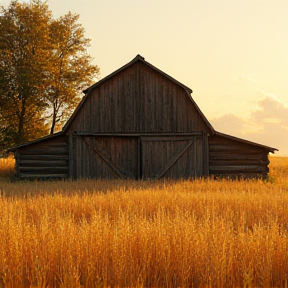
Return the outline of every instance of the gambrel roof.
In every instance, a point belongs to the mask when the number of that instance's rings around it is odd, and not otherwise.
[[[134,59],[120,68],[94,84],[83,91],[85,95],[72,115],[63,128],[63,131],[65,131],[73,121],[76,115],[83,105],[88,97],[89,97],[89,92],[90,92],[111,79],[116,75],[120,73],[124,70],[128,68],[137,62],[139,62],[143,63],[166,78],[180,87],[184,89],[187,94],[187,95],[198,112],[207,126],[211,131],[215,131],[214,130],[212,126],[206,118],[193,99],[190,94],[193,93],[192,89],[181,83],[169,75],[154,66],[145,60],[145,58],[138,54]]]
[[[159,74],[166,79],[179,87],[184,90],[184,94],[186,94],[191,104],[196,110],[205,124],[208,129],[210,135],[217,135],[229,139],[243,143],[260,147],[270,152],[274,153],[277,149],[242,139],[225,134],[215,131],[210,123],[200,109],[191,96],[192,90],[188,87],[162,71],[146,61],[143,56],[137,55],[134,59],[117,70],[94,84],[83,91],[85,95],[82,99],[70,118],[64,126],[61,132],[56,133],[34,141],[22,144],[16,147],[14,147],[9,151],[14,151],[19,148],[29,145],[33,143],[44,141],[53,137],[67,134],[70,127],[78,113],[79,113],[87,100],[93,92],[97,88],[101,87],[101,85],[106,83],[114,77],[121,73],[125,70],[129,68],[136,63],[140,63],[151,69],[155,72]]]

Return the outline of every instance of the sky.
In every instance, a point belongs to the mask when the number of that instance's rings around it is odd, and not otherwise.
[[[217,131],[279,149],[278,156],[288,156],[288,37],[287,33],[288,21],[288,0],[282,0],[47,0],[55,18],[70,12],[80,14],[79,21],[85,29],[85,36],[91,39],[89,53],[100,68],[101,79],[131,61],[138,53],[150,63],[193,90],[192,97],[213,127]],[[0,5],[8,5],[10,1],[0,0]]]

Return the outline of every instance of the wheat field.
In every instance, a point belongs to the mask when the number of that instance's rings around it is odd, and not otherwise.
[[[98,180],[25,182],[13,181],[13,159],[0,160],[0,287],[47,287],[90,287],[154,287],[288,287],[288,158],[271,157],[269,180],[230,181],[224,180],[200,179],[195,181],[102,181]]]

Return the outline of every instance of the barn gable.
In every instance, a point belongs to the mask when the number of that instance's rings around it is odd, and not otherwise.
[[[139,55],[129,63],[110,75],[89,88],[85,90],[86,95],[64,128],[70,132],[76,131],[115,133],[185,133],[199,131],[212,132],[212,127],[190,96],[192,90],[153,66],[144,60],[144,58]]]
[[[133,60],[84,91],[85,95],[61,132],[11,149],[15,154],[17,172],[20,177],[45,178],[94,178],[149,179],[172,178],[196,178],[212,175],[238,177],[266,177],[268,172],[268,154],[276,149],[220,133],[214,130],[191,96],[192,90],[144,60],[145,59],[138,54]]]

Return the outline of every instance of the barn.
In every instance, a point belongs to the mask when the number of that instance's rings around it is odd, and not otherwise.
[[[17,175],[21,178],[66,178],[79,179],[83,178],[124,179],[198,178],[210,176],[256,178],[267,178],[269,160],[268,156],[270,152],[274,153],[277,149],[238,138],[215,131],[201,111],[191,96],[192,90],[149,63],[142,56],[137,55],[133,60],[87,89],[83,91],[85,95],[76,109],[61,131],[55,134],[9,149],[15,154]]]

